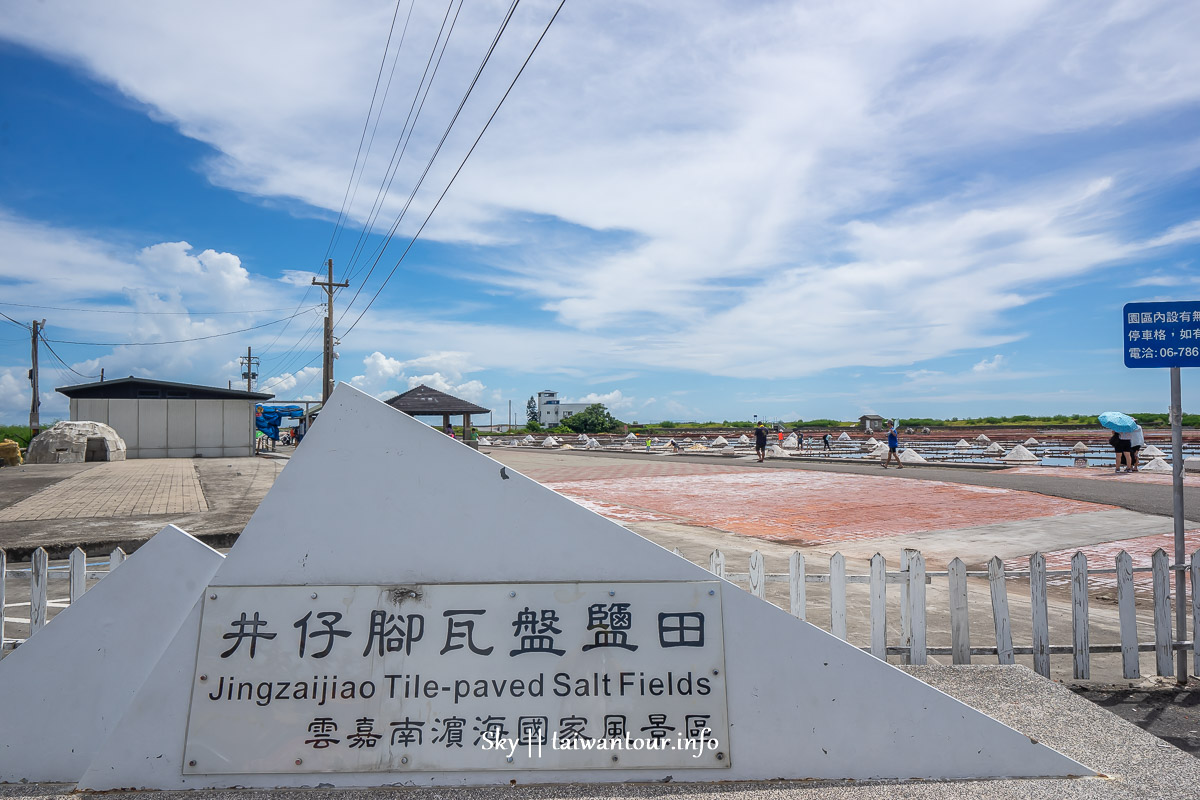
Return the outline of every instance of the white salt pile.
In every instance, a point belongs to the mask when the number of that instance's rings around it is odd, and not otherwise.
[[[1154,445],[1149,445],[1144,447],[1139,451],[1141,456],[1157,457],[1166,455],[1163,451]]]
[[[738,438],[737,443],[740,445],[746,445],[750,443],[750,439],[747,435],[743,434]]]
[[[1171,467],[1162,457],[1156,457],[1146,464],[1138,468],[1141,471],[1155,473],[1162,473],[1171,474]]]
[[[592,438],[587,441],[586,445],[586,449],[591,450],[601,449],[602,447],[598,440]]]
[[[987,454],[994,455],[1003,455],[1005,452],[1004,448],[998,443],[993,442],[983,451]]]
[[[724,447],[728,445],[727,440],[722,436],[718,436],[712,443],[712,447]]]
[[[849,436],[847,432],[843,431],[837,438],[838,441],[851,441],[851,437]]]
[[[1088,452],[1090,448],[1086,443],[1080,441],[1075,444],[1071,449],[1073,453],[1081,453]]]
[[[1023,444],[1027,446],[1035,446],[1040,443],[1033,437],[1029,437]]]
[[[577,441],[582,444],[585,444],[590,440],[587,434],[582,433],[577,437]]]
[[[785,450],[777,444],[771,446],[768,450],[768,454],[772,457],[786,457],[787,454]]]
[[[637,439],[638,438],[635,434],[631,432],[624,438],[628,441],[632,441]]]
[[[992,440],[984,434],[982,433],[976,437],[975,441],[981,444],[988,443]]]
[[[876,447],[879,443],[874,437],[870,437],[863,445],[863,449],[870,449]]]
[[[1040,462],[1040,458],[1032,453],[1023,444],[1018,444],[1006,455],[1001,459],[1006,462],[1017,463],[1024,462],[1035,463]]]
[[[532,435],[528,435],[522,439],[522,444],[534,444],[536,441]]]
[[[1196,457],[1185,458],[1184,465],[1184,470],[1188,472],[1195,472],[1200,471],[1200,458]]]
[[[901,452],[899,457],[902,464],[921,464],[928,463],[927,460],[910,447]]]
[[[960,439],[955,445],[956,448],[961,449],[966,449],[971,447],[970,443],[969,443],[964,439]]]
[[[542,447],[553,447],[558,446],[558,443],[553,436],[548,436],[541,444]]]
[[[885,458],[890,449],[885,445],[878,442],[874,449],[868,455],[871,457]]]
[[[785,439],[783,443],[783,447],[792,449],[796,449],[798,446],[798,438],[796,434],[792,433]]]
[[[492,443],[491,439],[487,437],[484,437],[478,440],[479,444],[483,446],[490,446]]]

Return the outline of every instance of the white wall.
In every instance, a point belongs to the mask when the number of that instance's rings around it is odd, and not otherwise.
[[[194,457],[236,457],[253,455],[253,404],[250,400],[132,399],[77,399],[70,400],[71,420],[104,422],[113,427],[126,443],[129,458]]]

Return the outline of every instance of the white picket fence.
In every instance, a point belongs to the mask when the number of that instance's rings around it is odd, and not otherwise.
[[[7,638],[5,631],[7,622],[28,623],[30,634],[42,628],[49,621],[49,608],[66,606],[82,597],[90,582],[98,581],[122,563],[126,557],[124,551],[118,547],[106,558],[93,559],[90,564],[83,550],[75,547],[64,565],[51,565],[46,551],[40,547],[33,552],[29,566],[20,568],[8,568],[6,552],[0,548],[0,657],[22,643],[23,639]],[[29,586],[29,602],[11,603],[6,601],[6,587],[10,579],[15,580],[26,579]],[[51,583],[66,589],[66,597],[50,597]],[[25,608],[29,609],[28,616],[10,616],[9,609]]]
[[[1049,678],[1051,654],[1073,654],[1073,675],[1079,679],[1089,679],[1091,653],[1121,653],[1125,678],[1140,678],[1139,653],[1154,651],[1157,675],[1174,675],[1174,651],[1192,648],[1194,660],[1200,653],[1200,549],[1192,554],[1190,565],[1172,565],[1161,547],[1153,553],[1150,567],[1132,567],[1132,558],[1123,550],[1116,556],[1114,568],[1089,568],[1085,554],[1077,551],[1071,561],[1071,570],[1047,570],[1044,556],[1038,552],[1030,557],[1028,571],[1006,570],[1000,558],[992,558],[986,571],[970,571],[958,557],[951,561],[946,571],[927,571],[923,555],[917,550],[903,550],[898,572],[889,572],[883,555],[872,557],[868,575],[847,575],[845,558],[837,552],[829,560],[827,573],[808,572],[803,554],[792,552],[787,573],[767,573],[763,556],[757,549],[749,556],[748,573],[726,572],[725,555],[718,549],[710,554],[709,571],[731,582],[745,584],[753,595],[766,600],[766,583],[788,582],[791,614],[807,620],[807,585],[826,584],[829,590],[829,631],[847,641],[847,584],[868,584],[870,645],[862,648],[881,659],[898,654],[906,664],[925,664],[929,655],[951,655],[954,664],[970,664],[973,656],[996,656],[999,664],[1013,664],[1015,655],[1032,655],[1034,670]],[[107,558],[89,564],[83,551],[76,547],[65,564],[51,566],[45,549],[36,549],[28,567],[8,569],[5,551],[0,549],[0,623],[0,658],[24,640],[6,637],[5,624],[9,621],[25,623],[26,617],[7,617],[7,609],[29,606],[28,626],[31,634],[47,624],[49,608],[65,606],[81,597],[90,583],[99,580],[121,564],[126,555],[119,547]],[[1089,575],[1116,575],[1120,643],[1096,643],[1089,640]],[[1072,643],[1051,645],[1047,598],[1048,578],[1070,577],[1072,605]],[[968,578],[986,578],[989,584],[995,644],[971,644],[968,598]],[[950,646],[928,646],[926,587],[934,579],[947,579],[950,622]],[[1186,570],[1191,580],[1192,640],[1174,641],[1172,626],[1172,582],[1169,575],[1174,568]],[[1032,624],[1030,645],[1014,645],[1008,599],[1008,580],[1028,578]],[[1133,574],[1152,574],[1153,641],[1139,642]],[[887,586],[899,587],[900,626],[898,642],[888,642]],[[8,580],[28,580],[29,603],[5,604]],[[66,581],[67,597],[50,599],[49,586]]]
[[[973,656],[996,656],[999,664],[1014,664],[1016,655],[1032,655],[1034,670],[1049,678],[1051,654],[1072,654],[1074,678],[1089,680],[1091,653],[1121,653],[1124,677],[1140,677],[1139,652],[1155,652],[1157,675],[1174,675],[1174,651],[1192,649],[1194,660],[1200,653],[1200,550],[1192,554],[1190,565],[1173,566],[1161,547],[1153,553],[1150,567],[1133,567],[1131,556],[1123,550],[1116,556],[1114,568],[1089,568],[1085,553],[1075,552],[1069,570],[1047,570],[1045,557],[1039,552],[1030,557],[1028,571],[1007,570],[999,557],[989,560],[987,571],[970,571],[958,557],[951,561],[946,571],[927,571],[923,555],[916,550],[903,549],[899,571],[889,572],[883,555],[871,557],[869,575],[847,575],[845,558],[837,552],[829,560],[827,573],[807,572],[805,556],[795,551],[790,556],[788,573],[766,573],[763,555],[757,550],[750,554],[747,573],[727,572],[724,553],[715,549],[709,557],[709,571],[730,581],[747,585],[752,594],[766,600],[766,583],[788,582],[792,615],[807,620],[807,585],[827,583],[829,590],[829,632],[847,641],[847,584],[868,584],[870,633],[868,651],[880,659],[897,654],[908,664],[926,664],[928,655],[950,655],[954,664],[970,664]],[[1120,643],[1091,643],[1089,635],[1088,575],[1116,575]],[[1072,643],[1051,645],[1047,598],[1047,579],[1069,575],[1072,601]],[[936,578],[945,578],[949,589],[950,646],[929,646],[926,641],[927,621],[926,585]],[[995,644],[971,643],[968,598],[968,578],[986,578],[989,584]],[[1191,578],[1192,640],[1174,641],[1172,626],[1172,582],[1169,575],[1173,569],[1185,569]],[[1030,645],[1014,645],[1008,598],[1009,579],[1029,580],[1032,632]],[[1134,589],[1134,573],[1151,573],[1153,594],[1153,642],[1139,642]],[[900,629],[898,643],[888,643],[887,585],[899,586]]]

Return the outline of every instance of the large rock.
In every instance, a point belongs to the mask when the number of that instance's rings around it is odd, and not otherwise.
[[[26,462],[33,464],[64,463],[81,463],[87,461],[122,461],[126,459],[127,449],[124,441],[113,428],[103,423],[87,421],[61,421],[34,438],[28,448]]]

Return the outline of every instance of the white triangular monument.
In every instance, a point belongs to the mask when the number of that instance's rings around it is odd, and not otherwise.
[[[221,562],[223,556],[176,527],[169,525],[4,659],[0,663],[0,781],[75,782],[83,775],[104,739],[165,650]]]
[[[836,778],[964,778],[1089,775],[1091,770],[894,668],[353,388],[341,384],[251,520],[79,783],[80,789],[518,784]],[[697,758],[688,750],[595,752],[599,742],[657,741],[660,735],[681,747],[698,740]],[[485,747],[495,731],[527,741],[510,755]],[[552,748],[555,742],[592,742],[586,752]],[[357,623],[359,607],[371,608],[371,635]],[[552,730],[545,748],[531,745]]]

